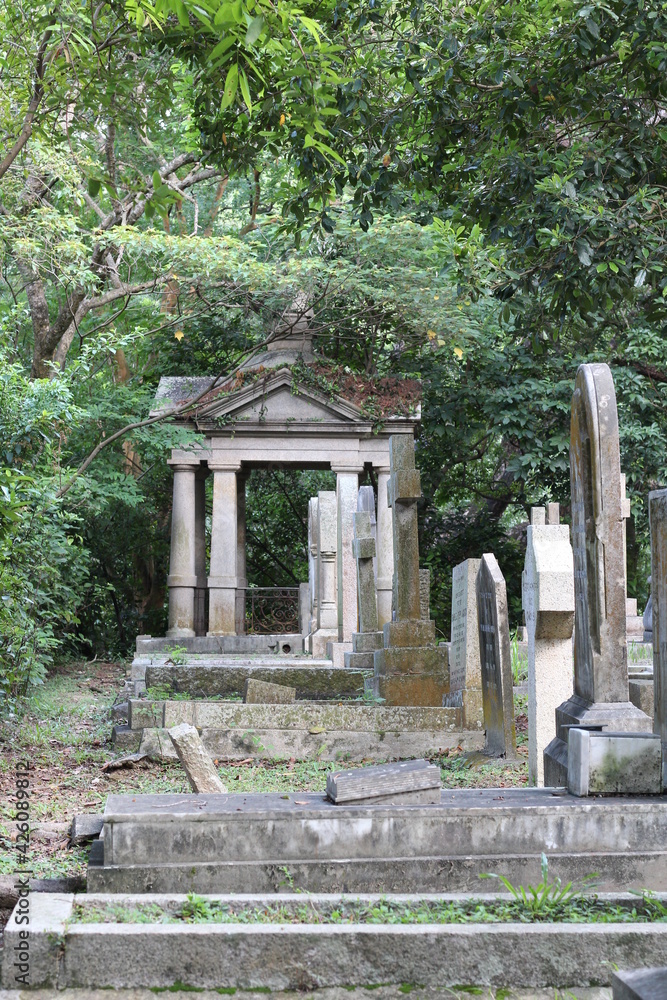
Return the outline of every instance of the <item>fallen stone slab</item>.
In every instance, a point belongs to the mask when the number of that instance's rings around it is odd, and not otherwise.
[[[169,735],[192,788],[195,793],[226,793],[227,789],[218,774],[211,758],[205,748],[195,727],[184,723],[168,730]]]
[[[256,678],[247,677],[245,682],[244,695],[244,703],[249,704],[289,704],[294,702],[296,698],[296,688],[260,680]]]
[[[656,966],[667,960],[667,924],[554,924],[538,923],[474,924],[180,924],[82,923],[70,921],[76,907],[102,906],[106,898],[90,894],[53,896],[35,894],[31,899],[30,986],[68,988],[130,988],[173,989],[177,983],[187,988],[291,990],[383,983],[419,983],[449,987],[462,983],[503,986],[566,988],[610,983],[613,969],[641,956],[643,961]],[[19,945],[21,927],[14,916],[7,925],[1,983],[6,989],[15,986],[14,948]],[[155,902],[155,897],[124,898],[124,907],[137,902]],[[316,897],[307,901],[314,906],[322,901]],[[296,897],[296,905],[303,906],[303,897]]]
[[[334,804],[353,803],[397,803],[415,803],[423,804],[440,802],[441,777],[440,768],[424,760],[419,759],[337,772],[330,772],[327,777],[326,795]]]
[[[613,974],[612,978],[613,1000],[667,1000],[667,967],[661,968],[643,969],[628,971],[620,971]]]
[[[73,845],[78,845],[99,837],[103,827],[104,818],[102,814],[83,814],[81,815],[75,815],[72,821],[70,831],[70,843]]]

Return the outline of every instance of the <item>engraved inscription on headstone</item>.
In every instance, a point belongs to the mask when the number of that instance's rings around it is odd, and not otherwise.
[[[485,751],[491,755],[514,757],[516,752],[516,741],[513,702],[513,694],[506,585],[495,556],[491,554],[484,554],[478,571],[476,585],[483,702],[486,733]]]

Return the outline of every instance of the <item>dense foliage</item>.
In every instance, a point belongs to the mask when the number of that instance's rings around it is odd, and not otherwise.
[[[342,371],[422,378],[424,398],[419,454],[424,490],[421,524],[422,562],[432,568],[432,604],[441,634],[448,635],[451,568],[463,557],[494,550],[507,576],[514,624],[519,623],[525,516],[531,504],[557,499],[568,516],[569,402],[576,366],[584,360],[608,360],[615,374],[621,421],[622,462],[634,508],[628,527],[629,594],[647,597],[646,492],[667,482],[665,191],[667,5],[631,0],[592,5],[582,0],[401,5],[387,0],[333,0],[295,5],[287,0],[132,0],[96,5],[21,0],[0,10],[0,268],[0,690],[11,699],[42,677],[51,657],[67,652],[127,654],[138,631],[163,633],[170,511],[169,447],[188,436],[171,421],[149,418],[151,400],[161,375],[234,373],[241,358],[260,348],[298,293],[310,302],[318,348]],[[327,474],[254,471],[248,485],[248,579],[260,585],[291,585],[306,575],[305,501]]]

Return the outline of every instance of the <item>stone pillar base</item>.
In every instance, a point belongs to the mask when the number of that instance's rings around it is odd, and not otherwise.
[[[481,688],[468,688],[448,693],[443,700],[443,707],[461,708],[462,728],[469,730],[484,731],[483,701]]]
[[[345,664],[345,657],[352,652],[352,642],[331,641],[327,643],[326,650],[327,657],[332,660],[333,667],[338,668],[342,668]]]
[[[338,633],[337,629],[320,629],[310,634],[310,653],[315,658],[325,658],[327,654],[327,644],[333,642],[337,642],[338,638]]]
[[[652,732],[652,719],[630,702],[606,703],[589,703],[575,695],[556,709],[556,725],[557,735],[544,750],[544,778],[546,787],[562,787],[567,785],[568,747],[568,726],[602,726],[604,730],[612,732]]]
[[[166,631],[165,636],[168,639],[191,638],[195,637],[195,633],[194,629],[182,628],[175,627],[177,628],[170,629]]]
[[[379,649],[374,654],[374,693],[389,705],[428,706],[441,706],[449,688],[449,674],[448,651],[446,646],[402,646]]]
[[[346,668],[363,669],[374,669],[374,652],[383,648],[383,632],[375,631],[376,632],[352,633],[352,652],[345,653],[344,664]]]

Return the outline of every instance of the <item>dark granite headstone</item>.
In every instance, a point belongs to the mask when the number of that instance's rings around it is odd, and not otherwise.
[[[661,737],[663,752],[663,786],[667,787],[667,489],[649,492],[649,512],[651,543],[651,582],[653,661],[654,707],[654,732]]]

